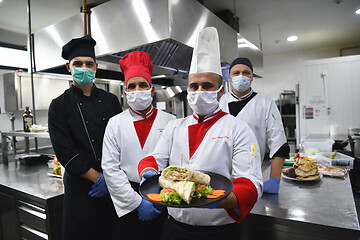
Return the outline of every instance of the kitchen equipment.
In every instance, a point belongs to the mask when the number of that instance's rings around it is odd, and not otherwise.
[[[360,158],[360,135],[355,135],[351,137],[351,141],[353,146],[351,150],[352,150],[354,157],[359,158]]]
[[[345,139],[347,140],[333,140],[335,141],[333,145],[333,150],[339,150],[343,149],[348,145],[349,139]]]
[[[330,139],[302,139],[300,145],[300,153],[307,156],[310,155],[315,155],[316,153],[323,152],[330,152],[332,151],[332,147],[334,143],[334,140]]]
[[[27,165],[32,165],[45,164],[51,159],[53,159],[53,156],[48,155],[44,154],[22,154],[20,155],[16,155],[15,158],[18,161],[22,164]]]
[[[316,154],[316,159],[317,163],[324,165],[328,165],[332,166],[336,165],[343,166],[348,166],[348,168],[353,169],[354,162],[354,158],[341,153],[337,152],[333,160],[328,157],[331,153],[332,152],[322,152]]]

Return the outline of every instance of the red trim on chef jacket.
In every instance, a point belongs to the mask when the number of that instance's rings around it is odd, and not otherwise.
[[[147,156],[140,161],[138,165],[138,173],[140,177],[142,172],[145,168],[154,168],[157,172],[158,170],[159,172],[157,163],[154,157],[152,156]]]
[[[153,108],[152,114],[144,119],[136,121],[134,121],[134,126],[141,146],[141,148],[143,148],[152,126],[157,114],[157,109],[155,108]]]
[[[240,216],[232,209],[225,209],[230,217],[239,223],[249,214],[255,204],[257,200],[258,195],[257,190],[254,184],[249,179],[242,177],[233,180],[233,191],[237,198],[238,203],[238,207],[240,211]]]
[[[216,115],[212,118],[203,122],[188,126],[189,140],[189,152],[190,160],[194,154],[204,138],[206,134],[215,123],[222,117],[228,114],[224,112],[220,110],[220,111],[216,113]],[[209,118],[212,117],[211,115]]]

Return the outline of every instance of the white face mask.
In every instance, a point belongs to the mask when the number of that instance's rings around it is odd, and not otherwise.
[[[219,104],[217,97],[218,92],[221,91],[221,90],[223,86],[221,84],[221,86],[218,90],[214,91],[188,91],[187,98],[189,105],[195,113],[196,113],[201,116],[204,116],[209,114],[215,111]]]
[[[250,87],[251,79],[247,77],[242,75],[237,75],[239,76],[233,76],[232,79],[231,83],[234,89],[238,91],[239,92],[243,92],[249,89]]]
[[[134,110],[140,111],[144,110],[149,107],[152,102],[153,99],[151,95],[152,91],[152,88],[148,89],[150,90],[140,91],[133,91],[129,92],[125,91],[128,105]]]

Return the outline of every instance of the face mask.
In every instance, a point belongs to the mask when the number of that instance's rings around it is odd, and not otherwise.
[[[74,79],[78,84],[82,85],[86,85],[90,83],[94,80],[96,72],[97,71],[94,71],[85,67],[83,68],[77,68],[73,67],[75,68],[71,68],[71,72]]]
[[[204,116],[211,113],[215,111],[219,104],[217,97],[218,92],[221,91],[221,90],[223,86],[221,86],[218,90],[214,91],[199,91],[189,92],[188,90],[187,98],[189,105],[195,113],[196,113],[201,116]]]
[[[145,109],[149,107],[152,102],[153,99],[151,95],[152,89],[151,87],[149,90],[141,91],[133,91],[129,92],[125,91],[128,105],[133,109],[139,111],[145,110]]]
[[[234,89],[240,92],[243,92],[250,88],[250,81],[251,79],[247,77],[242,75],[237,75],[239,76],[233,76],[232,78],[232,82],[231,82]]]

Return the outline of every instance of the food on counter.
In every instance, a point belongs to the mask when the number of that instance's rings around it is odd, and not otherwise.
[[[336,177],[345,178],[348,171],[347,169],[343,167],[339,167],[323,165],[319,165],[318,168],[320,173],[324,175],[325,176]]]
[[[296,178],[295,169],[294,167],[289,167],[291,168],[286,168],[282,170],[283,174],[289,177],[291,177]]]
[[[61,166],[59,161],[58,160],[56,156],[54,156],[54,167],[53,174],[57,175],[62,176],[61,170]]]
[[[312,160],[307,158],[298,157],[295,162],[293,166],[293,167],[285,169],[282,170],[283,174],[286,176],[294,178],[301,180],[315,180],[320,178],[319,174],[318,165],[314,164]]]
[[[318,167],[314,163],[308,162],[307,163],[299,165],[295,169],[295,175],[298,177],[305,178],[318,175]]]
[[[337,153],[336,149],[334,152],[332,152],[329,156],[328,154],[328,158],[333,159],[334,159]]]
[[[39,125],[33,124],[30,128],[30,132],[48,132],[48,127],[46,126]]]

